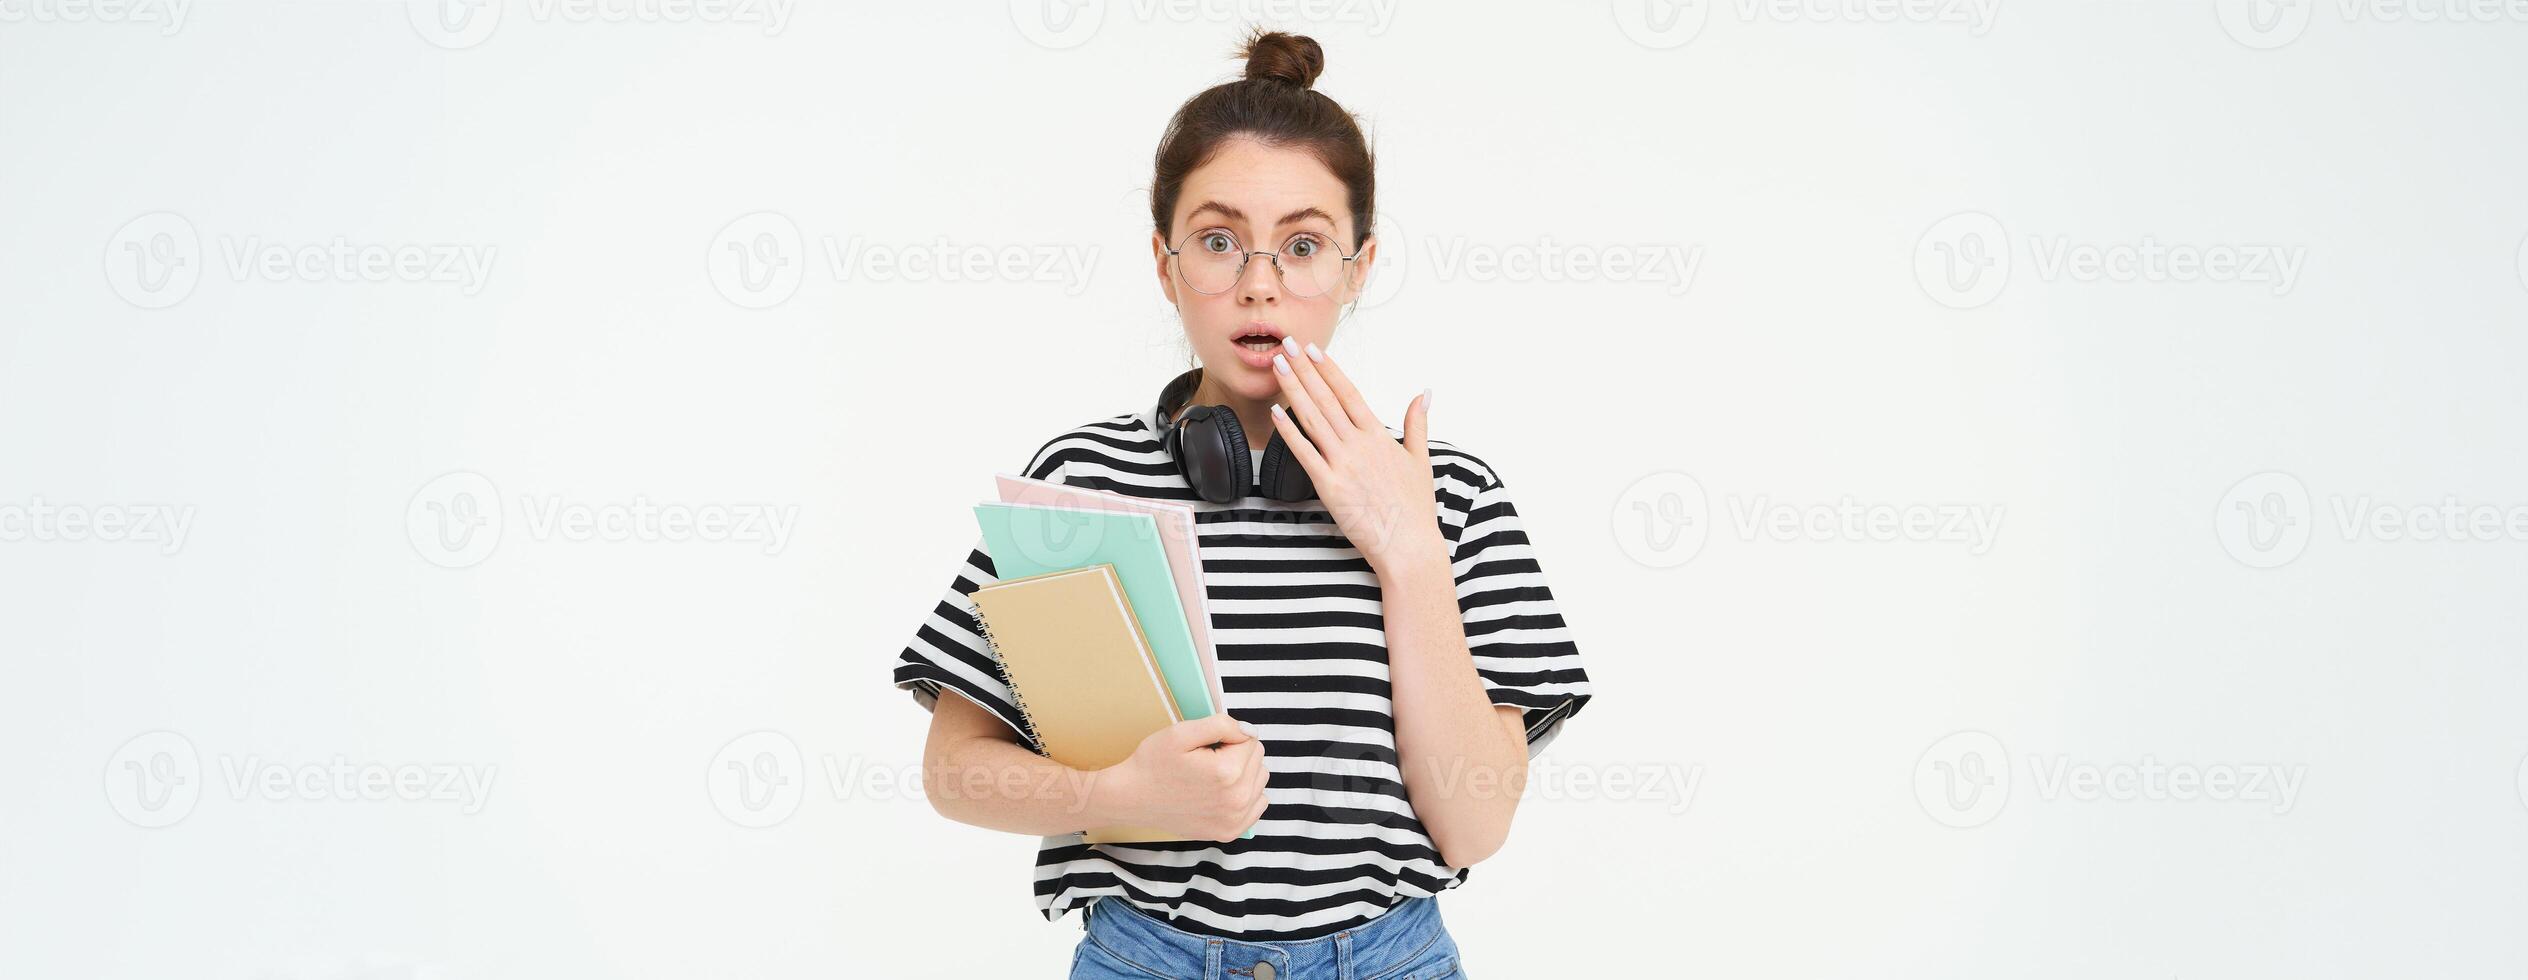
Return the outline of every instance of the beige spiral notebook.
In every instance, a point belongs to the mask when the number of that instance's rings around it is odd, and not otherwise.
[[[1051,759],[1083,772],[1104,769],[1126,760],[1148,735],[1182,720],[1111,563],[1009,579],[979,587],[971,594],[985,638],[991,646],[1031,734]],[[1183,840],[1183,836],[1152,828],[1118,826],[1087,829],[1085,843],[1124,843]]]

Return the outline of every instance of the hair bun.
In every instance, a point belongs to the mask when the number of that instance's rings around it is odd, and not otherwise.
[[[1323,50],[1313,38],[1276,31],[1266,31],[1258,29],[1243,46],[1246,65],[1244,77],[1249,80],[1268,79],[1284,82],[1304,89],[1310,87],[1323,70],[1325,64]]]

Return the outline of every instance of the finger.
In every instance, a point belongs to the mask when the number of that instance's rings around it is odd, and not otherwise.
[[[1270,807],[1269,792],[1259,792],[1245,822],[1247,826],[1251,826],[1263,817]]]
[[[1321,479],[1326,463],[1318,451],[1305,435],[1301,433],[1286,411],[1277,403],[1271,407],[1270,412],[1275,428],[1292,454],[1300,463],[1304,472],[1308,474],[1312,481]]]
[[[1240,796],[1265,794],[1269,781],[1269,768],[1264,761],[1264,755],[1259,752],[1251,762],[1250,768],[1246,771],[1238,785]]]
[[[1411,404],[1406,415],[1404,445],[1416,458],[1427,466],[1429,458],[1427,443],[1428,414],[1432,393],[1426,388]]]
[[[1311,342],[1304,347],[1306,355],[1342,407],[1345,415],[1356,425],[1366,431],[1383,432],[1385,427],[1377,418],[1357,388],[1330,355]]]
[[[1340,436],[1335,427],[1323,414],[1317,401],[1297,374],[1297,370],[1285,353],[1275,353],[1274,358],[1276,376],[1282,391],[1290,401],[1289,412],[1305,430],[1309,440],[1327,449],[1340,444]]]
[[[1284,355],[1293,367],[1293,372],[1317,403],[1320,410],[1329,420],[1344,428],[1337,434],[1339,438],[1347,438],[1359,428],[1358,421],[1348,415],[1343,404],[1323,377],[1316,362],[1306,356],[1295,337],[1285,337],[1284,342]]]
[[[1218,743],[1234,744],[1251,740],[1252,736],[1244,730],[1243,725],[1224,711],[1180,725],[1178,747],[1182,750],[1190,750]]]

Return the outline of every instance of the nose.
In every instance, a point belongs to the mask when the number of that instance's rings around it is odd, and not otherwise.
[[[1270,305],[1278,301],[1281,285],[1272,255],[1250,255],[1240,274],[1238,289],[1241,303]]]

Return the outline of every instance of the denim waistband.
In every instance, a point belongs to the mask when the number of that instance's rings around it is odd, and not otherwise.
[[[1318,938],[1283,941],[1249,941],[1199,934],[1168,923],[1115,895],[1100,896],[1088,906],[1085,942],[1098,944],[1104,953],[1161,976],[1235,980],[1398,980],[1407,966],[1432,967],[1414,972],[1419,976],[1440,976],[1455,967],[1456,947],[1441,918],[1435,895],[1407,899],[1367,922]],[[1257,969],[1259,962],[1272,964],[1269,971]]]

